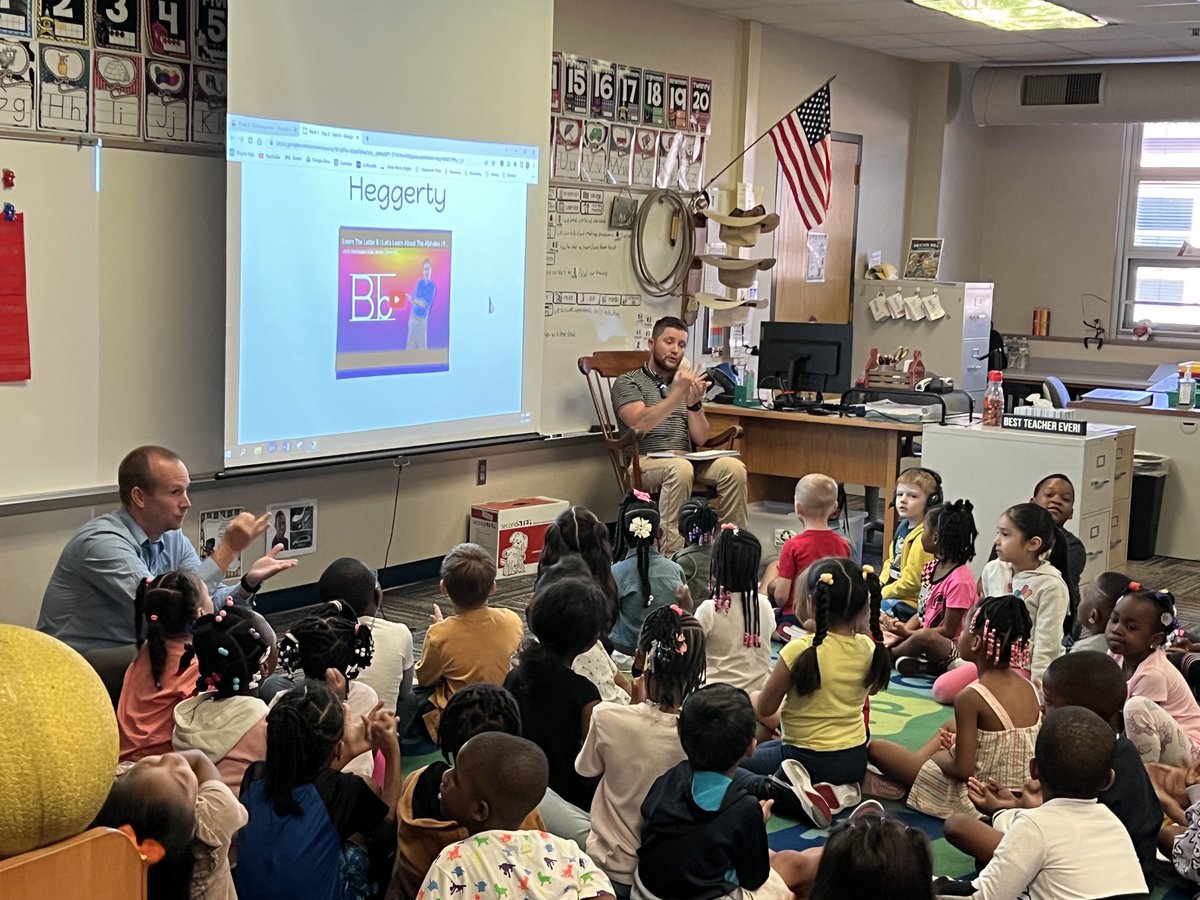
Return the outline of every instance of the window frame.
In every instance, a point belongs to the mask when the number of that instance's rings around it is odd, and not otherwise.
[[[1110,333],[1123,338],[1132,337],[1132,329],[1138,320],[1132,318],[1135,299],[1135,279],[1139,267],[1191,269],[1200,270],[1200,257],[1178,257],[1178,247],[1157,249],[1136,247],[1134,243],[1138,209],[1137,205],[1139,185],[1144,181],[1163,181],[1196,182],[1200,187],[1200,167],[1165,167],[1141,168],[1141,155],[1144,127],[1142,123],[1131,123],[1126,127],[1118,221],[1118,243],[1112,295],[1116,299],[1110,310]],[[1155,337],[1179,342],[1200,344],[1200,325],[1192,326],[1176,324],[1167,325],[1155,323],[1153,330]],[[1195,206],[1194,215],[1200,220],[1200,201]]]

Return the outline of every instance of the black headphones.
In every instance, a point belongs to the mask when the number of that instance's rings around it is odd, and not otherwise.
[[[925,467],[915,466],[903,471],[908,472],[921,472],[926,474],[932,478],[935,483],[935,488],[926,501],[926,509],[936,506],[941,506],[944,502],[944,495],[942,485],[942,478],[939,473],[934,470]],[[894,495],[890,506],[895,506]]]

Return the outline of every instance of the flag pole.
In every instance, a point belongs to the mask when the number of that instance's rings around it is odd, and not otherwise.
[[[751,149],[764,138],[768,136],[781,121],[793,112],[790,110],[740,152],[723,168],[715,175],[709,178],[701,188],[701,193],[707,193],[708,188],[723,174],[735,164]],[[811,97],[825,88],[837,77],[836,73],[808,96]]]

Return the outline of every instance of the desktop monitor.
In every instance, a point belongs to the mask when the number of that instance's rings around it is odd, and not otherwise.
[[[848,324],[770,321],[761,323],[758,357],[758,381],[760,387],[797,391],[816,391],[840,395],[851,388],[852,382],[851,344],[852,326]]]

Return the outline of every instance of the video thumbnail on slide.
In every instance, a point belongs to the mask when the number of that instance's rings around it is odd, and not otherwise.
[[[339,275],[335,369],[337,378],[449,370],[451,287],[450,283],[452,231],[343,227],[339,229]]]

